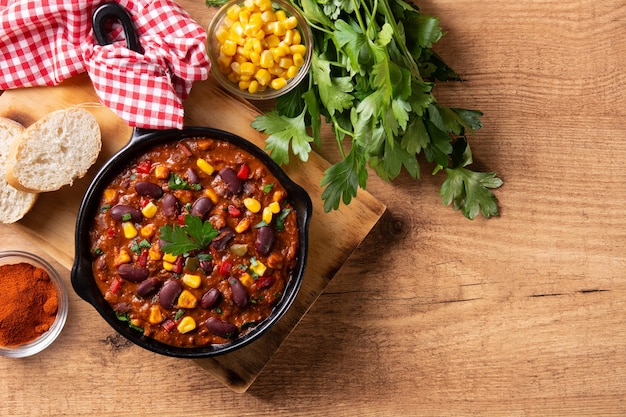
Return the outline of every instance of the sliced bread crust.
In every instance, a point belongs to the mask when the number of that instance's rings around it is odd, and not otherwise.
[[[72,185],[75,179],[82,178],[96,161],[101,149],[101,132],[96,118],[87,110],[77,107],[73,107],[52,112],[28,127],[22,134],[19,140],[15,141],[12,146],[7,160],[6,181],[18,190],[33,192],[44,192],[55,191],[66,185]]]
[[[5,223],[13,223],[23,218],[25,214],[29,212],[34,205],[38,197],[38,194],[19,190],[9,185],[5,178],[6,164],[9,152],[13,143],[18,140],[25,129],[22,125],[10,119],[6,118],[0,117],[0,222]]]

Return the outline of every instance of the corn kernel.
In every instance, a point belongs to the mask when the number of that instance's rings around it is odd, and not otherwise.
[[[235,227],[235,232],[238,233],[242,233],[246,231],[250,226],[250,220],[247,218],[243,218],[243,219],[239,221],[239,222]]]
[[[228,8],[228,9],[226,13],[227,17],[232,20],[234,21],[238,19],[239,14],[241,10],[241,7],[237,4],[235,4]]]
[[[293,29],[293,38],[291,44],[292,45],[297,45],[301,44],[302,41],[301,34],[297,29]]]
[[[273,201],[268,206],[271,212],[271,213],[276,214],[280,212],[281,208],[280,209],[280,204],[279,202]]]
[[[287,85],[287,81],[282,77],[278,77],[271,81],[270,85],[273,89],[277,90],[282,88],[286,86]]]
[[[219,54],[217,62],[218,62],[218,66],[222,69],[222,72],[228,68],[229,69],[232,62],[232,56],[228,56],[221,54]]]
[[[295,44],[290,46],[290,50],[293,56],[294,55],[299,54],[302,58],[305,54],[306,56],[306,46],[301,44]],[[295,58],[294,56],[294,60],[295,62]]]
[[[133,223],[129,221],[127,221],[122,223],[123,232],[126,239],[131,239],[137,236],[138,232]]]
[[[216,37],[218,41],[220,44],[224,43],[225,40],[228,39],[228,31],[226,28],[222,27],[220,27],[220,28],[216,30]]]
[[[240,80],[238,84],[238,88],[243,91],[244,90],[248,90],[251,82],[247,80]]]
[[[174,264],[166,261],[163,261],[162,265],[164,270],[169,271],[173,271],[175,266]]]
[[[271,74],[266,70],[268,69],[260,68],[255,75],[255,78],[261,86],[265,86],[269,84],[271,80]]]
[[[219,200],[219,198],[213,189],[209,188],[206,188],[204,192],[205,196],[206,196],[216,205]]]
[[[259,212],[261,208],[261,205],[259,201],[253,198],[249,197],[245,198],[243,202],[245,207],[252,212],[255,213]]]
[[[299,71],[297,66],[293,65],[289,67],[286,72],[286,76],[291,79],[292,78],[294,78],[298,73]]]
[[[153,247],[151,247],[148,252],[149,259],[154,260],[160,260],[162,256],[161,253],[160,249]]]
[[[261,53],[260,60],[260,66],[263,68],[269,68],[273,66],[274,64],[274,59],[272,54],[270,50],[265,50]]]
[[[244,9],[239,11],[238,20],[241,25],[248,23],[250,18],[250,10]]]
[[[266,39],[267,47],[271,48],[275,48],[279,46],[280,42],[280,38],[276,35],[273,34],[265,38]]]
[[[151,306],[148,321],[152,324],[158,324],[162,322],[163,320],[163,316],[159,307],[157,306]]]
[[[172,263],[176,262],[177,258],[178,258],[177,255],[174,255],[170,253],[165,253],[163,256],[163,260],[166,262]]]
[[[279,9],[275,11],[276,20],[279,21],[283,21],[287,19],[287,17],[285,11],[281,9]]]
[[[278,78],[282,77],[285,73],[286,71],[282,68],[276,65],[268,69],[268,72],[272,75]],[[272,82],[276,80],[276,78],[275,78],[270,81],[270,87],[272,84]]]
[[[192,317],[188,316],[184,316],[180,322],[177,326],[177,330],[181,333],[187,333],[194,330],[196,327],[196,323],[195,321]]]
[[[241,64],[237,61],[237,57],[236,57],[234,62],[231,63],[231,69],[233,73],[239,75],[241,74],[240,69]],[[245,56],[244,58],[243,57],[245,63]]]
[[[184,274],[182,278],[183,283],[189,287],[192,288],[198,288],[201,284],[201,278],[199,275],[193,274]]]
[[[259,91],[259,84],[257,80],[254,80],[250,82],[248,89],[249,92],[253,94]]]
[[[266,23],[277,20],[276,19],[276,16],[273,10],[266,10],[261,13],[262,20],[265,24]]]
[[[169,178],[169,172],[170,174],[169,168],[163,165],[157,165],[154,172],[156,178],[161,179],[165,179]]]
[[[298,24],[297,18],[294,16],[290,16],[283,20],[283,24],[286,29],[291,30],[296,28]]]
[[[118,266],[122,264],[128,263],[132,260],[131,259],[130,255],[127,250],[121,248],[115,259],[115,266]]]
[[[275,22],[274,29],[273,33],[278,36],[281,37],[285,35],[287,29],[286,28],[283,22],[284,21],[278,20],[280,21]],[[277,13],[281,11],[279,9],[279,11]]]
[[[293,53],[293,61],[295,66],[299,68],[304,64],[304,60],[303,56],[299,53],[295,53],[294,55]]]
[[[279,202],[283,200],[284,199],[284,195],[283,191],[275,191],[272,197],[272,201],[277,202]]]
[[[155,216],[158,210],[158,208],[154,203],[150,202],[149,202],[142,208],[142,212],[143,216],[147,218],[151,218]]]
[[[283,56],[278,61],[279,66],[284,69],[288,69],[295,64],[293,64],[293,59],[289,57]]]
[[[256,260],[250,265],[250,270],[252,270],[255,274],[259,276],[263,276],[268,268],[260,261]]]
[[[202,171],[208,175],[212,175],[214,171],[214,167],[209,163],[205,160],[201,158],[198,158],[196,162],[197,167]]]
[[[145,238],[149,238],[153,236],[156,229],[156,226],[153,224],[147,224],[143,226],[142,226],[140,230],[139,231],[140,235]]]
[[[266,222],[264,223],[270,224],[272,220],[273,215],[271,209],[268,207],[264,207],[262,213],[262,220]]]
[[[246,287],[250,287],[254,282],[254,280],[250,274],[246,273],[243,273],[239,279],[243,286],[244,285]]]
[[[272,5],[270,0],[255,0],[254,3],[259,9],[263,11],[272,9]]]
[[[117,196],[117,191],[114,189],[106,189],[103,194],[105,203],[111,203],[115,201]]]
[[[237,42],[230,38],[225,40],[222,44],[220,48],[220,52],[226,56],[231,56],[231,57],[235,55],[237,46]]]
[[[179,296],[178,298],[177,305],[182,308],[188,309],[195,308],[197,304],[198,300],[197,299],[191,292],[187,290],[183,290]]]
[[[256,69],[255,65],[251,62],[246,62],[241,64],[240,69],[240,73],[243,75],[248,75],[252,76],[255,73]]]

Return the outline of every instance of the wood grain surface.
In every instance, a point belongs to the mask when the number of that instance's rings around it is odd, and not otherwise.
[[[626,5],[623,0],[581,0],[506,2],[490,0],[418,0],[421,11],[438,15],[447,34],[435,48],[467,81],[437,85],[436,94],[440,103],[482,110],[484,126],[471,141],[477,166],[498,172],[506,184],[496,192],[501,206],[501,217],[470,221],[442,204],[437,194],[442,178],[430,176],[431,166],[423,162],[421,182],[404,175],[390,185],[370,175],[367,191],[388,207],[386,213],[341,268],[245,394],[237,394],[194,364],[144,352],[111,333],[89,305],[72,300],[67,329],[50,349],[27,360],[0,359],[0,415],[29,415],[372,416],[626,416],[626,171],[623,166],[626,156]],[[203,25],[209,22],[202,1],[180,1]],[[38,249],[36,243],[23,240],[19,234],[2,229],[2,242]],[[77,354],[68,355],[63,346],[86,345],[85,328],[101,336]],[[339,157],[330,136],[318,153],[332,163]]]

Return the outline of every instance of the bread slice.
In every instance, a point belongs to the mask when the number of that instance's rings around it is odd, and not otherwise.
[[[83,177],[96,161],[101,149],[101,132],[96,118],[87,110],[77,107],[66,108],[48,114],[27,128],[21,136],[20,140],[14,142],[8,158],[6,177],[9,184],[22,191],[39,192],[55,191],[66,185],[72,185],[74,180]]]
[[[9,152],[13,143],[18,140],[25,129],[22,125],[10,119],[6,118],[0,117],[0,222],[5,223],[13,223],[21,219],[33,206],[38,198],[38,194],[18,190],[8,184],[4,174],[6,170],[6,164]]]

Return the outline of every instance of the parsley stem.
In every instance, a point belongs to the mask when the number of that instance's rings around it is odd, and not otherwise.
[[[398,47],[402,52],[407,62],[410,66],[410,70],[413,76],[420,81],[424,81],[419,71],[419,68],[415,60],[407,47],[406,42],[401,35],[390,6],[387,0],[381,0],[380,4],[387,23],[392,27],[393,35],[395,41]]]

